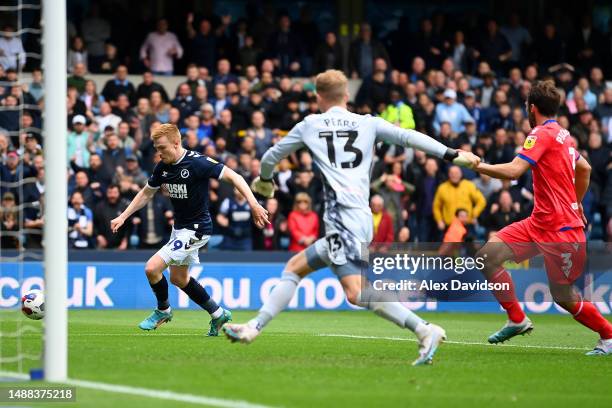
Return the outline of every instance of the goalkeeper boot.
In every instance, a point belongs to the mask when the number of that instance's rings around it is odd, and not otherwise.
[[[171,310],[165,312],[155,309],[148,317],[139,324],[140,329],[148,331],[156,329],[163,324],[172,320],[173,315]]]
[[[210,322],[210,327],[207,336],[219,336],[219,329],[226,323],[232,321],[232,315],[231,311],[224,309],[221,315],[217,318],[213,318]]]
[[[419,337],[419,357],[411,364],[414,366],[426,364],[432,364],[434,355],[440,345],[447,337],[444,329],[434,324],[428,323],[425,327],[427,330],[422,334],[417,331],[417,337]]]
[[[529,318],[525,317],[522,322],[518,323],[513,322],[509,321],[498,331],[494,333],[488,337],[488,342],[492,344],[502,343],[518,335],[522,335],[529,334],[534,328],[533,324]]]
[[[597,344],[593,350],[586,353],[587,356],[601,356],[612,355],[612,339],[600,339]]]
[[[260,330],[247,324],[225,324],[222,329],[227,338],[232,342],[239,342],[243,343],[248,344],[254,341],[256,337],[260,334]]]

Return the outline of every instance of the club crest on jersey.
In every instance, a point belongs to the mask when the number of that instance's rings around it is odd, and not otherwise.
[[[537,137],[534,135],[529,135],[525,140],[523,147],[525,149],[531,149],[535,144],[537,140]]]
[[[186,169],[182,169],[180,173],[181,177],[184,178],[188,178],[190,174],[189,172],[190,171]]]
[[[162,173],[162,177],[167,177],[168,173],[167,171],[163,171]]]

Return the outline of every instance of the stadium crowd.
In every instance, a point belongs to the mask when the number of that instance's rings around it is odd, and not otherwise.
[[[73,29],[68,56],[67,122],[68,142],[67,182],[69,186],[68,235],[71,248],[156,248],[168,241],[174,212],[168,198],[160,193],[118,234],[111,233],[109,221],[120,213],[144,184],[158,159],[149,136],[160,123],[174,123],[181,131],[185,147],[221,161],[250,181],[258,175],[261,156],[305,116],[319,112],[311,76],[328,68],[341,69],[362,83],[348,108],[359,113],[378,115],[400,127],[419,130],[452,147],[472,151],[493,164],[511,161],[531,130],[525,108],[525,98],[534,80],[553,79],[564,95],[558,121],[573,134],[579,149],[593,166],[591,186],[584,203],[591,239],[612,238],[612,88],[606,88],[605,78],[612,75],[601,67],[612,67],[612,28],[604,35],[592,27],[589,16],[582,18],[570,35],[553,22],[543,23],[541,32],[528,31],[515,13],[506,21],[487,20],[480,31],[455,30],[441,13],[422,20],[417,32],[411,32],[402,18],[398,29],[385,38],[377,38],[370,25],[363,22],[356,38],[345,51],[335,32],[321,33],[306,13],[296,22],[281,14],[259,20],[186,17],[182,42],[168,27],[168,21],[162,18],[140,47],[140,62],[120,60],[117,47],[110,42],[112,26],[94,14]],[[528,216],[534,204],[530,173],[515,181],[501,181],[444,163],[412,149],[380,144],[372,171],[371,198],[376,243],[481,240],[511,222]],[[45,190],[41,131],[42,71],[34,69],[30,83],[18,86],[17,68],[24,63],[23,48],[9,25],[0,41],[0,151],[2,248],[40,248]],[[322,180],[307,148],[280,162],[275,180],[278,190],[275,197],[264,202],[273,223],[261,231],[253,227],[247,202],[225,182],[211,181],[211,213],[219,239],[210,243],[220,249],[302,250],[322,235]],[[175,62],[181,60],[186,67],[184,81],[175,89],[164,89],[155,76],[176,74]],[[90,72],[110,75],[102,90],[88,76]],[[139,84],[128,81],[128,70],[137,70],[146,67]],[[31,180],[22,186],[15,182],[22,179]]]

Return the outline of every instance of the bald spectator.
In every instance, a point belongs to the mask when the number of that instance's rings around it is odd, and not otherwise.
[[[159,83],[154,81],[154,76],[152,72],[147,70],[143,74],[143,81],[138,87],[136,91],[136,97],[150,99],[152,92],[159,92],[161,96],[163,101],[167,102],[169,99],[166,91],[164,87]]]
[[[128,79],[128,68],[124,65],[119,65],[115,72],[115,77],[107,81],[103,89],[102,94],[108,102],[109,101],[113,107],[114,106],[119,95],[123,94],[127,95],[131,105],[136,103],[136,92],[134,86]]]
[[[67,78],[67,86],[71,86],[76,88],[80,94],[84,91],[87,80],[85,77],[87,70],[86,64],[82,62],[78,62],[71,66],[72,75]]]
[[[440,185],[437,190],[434,198],[433,207],[433,213],[439,230],[443,231],[454,219],[457,209],[462,208],[466,210],[468,214],[469,222],[474,223],[476,219],[484,209],[486,205],[486,201],[483,195],[471,181],[462,179],[463,175],[461,169],[457,166],[451,166],[448,171],[448,180]]]
[[[231,66],[229,60],[225,58],[221,58],[217,63],[217,72],[213,79],[213,84],[221,83],[227,85],[230,83],[238,83],[238,79],[235,75],[230,72]]]
[[[372,241],[376,250],[381,250],[387,246],[383,244],[391,244],[394,240],[394,233],[393,220],[389,214],[385,209],[385,204],[384,200],[380,195],[376,194],[370,198],[370,208],[371,208],[374,226],[374,236]]]
[[[144,65],[155,74],[162,75],[172,75],[174,71],[174,59],[180,59],[183,55],[183,49],[177,37],[174,33],[168,31],[168,22],[164,17],[157,21],[156,31],[149,33],[140,49],[140,57]]]

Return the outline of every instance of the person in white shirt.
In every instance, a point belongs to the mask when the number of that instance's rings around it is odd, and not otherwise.
[[[0,39],[0,64],[5,70],[12,69],[18,70],[18,69],[26,64],[26,54],[24,50],[22,42],[18,35],[16,35],[14,27],[10,25],[5,25],[3,28],[4,35]]]
[[[174,33],[168,31],[168,23],[166,19],[162,18],[157,23],[156,31],[149,33],[140,49],[140,57],[143,61],[144,65],[151,70],[154,74],[163,75],[172,75],[174,67],[173,62],[174,58],[181,59],[183,54],[183,49],[177,37]]]
[[[252,190],[269,198],[275,193],[272,178],[274,167],[280,160],[299,149],[306,147],[312,152],[313,161],[320,170],[323,180],[325,203],[324,223],[326,235],[293,257],[287,264],[279,282],[272,291],[255,318],[244,324],[226,324],[223,331],[231,341],[246,343],[254,341],[266,324],[288,306],[302,278],[314,271],[327,266],[337,275],[350,303],[373,311],[380,316],[415,333],[419,342],[419,356],[412,365],[430,364],[440,343],[445,339],[445,332],[441,327],[425,322],[387,293],[375,290],[371,285],[362,285],[362,271],[363,261],[362,244],[368,245],[373,237],[373,219],[369,204],[370,179],[375,143],[382,142],[418,149],[436,157],[467,167],[477,166],[480,160],[473,154],[449,148],[428,136],[413,130],[400,128],[379,117],[352,113],[347,110],[348,94],[348,80],[340,70],[328,70],[317,76],[315,82],[318,106],[323,113],[310,115],[297,125],[262,157],[260,176],[253,181]]]

